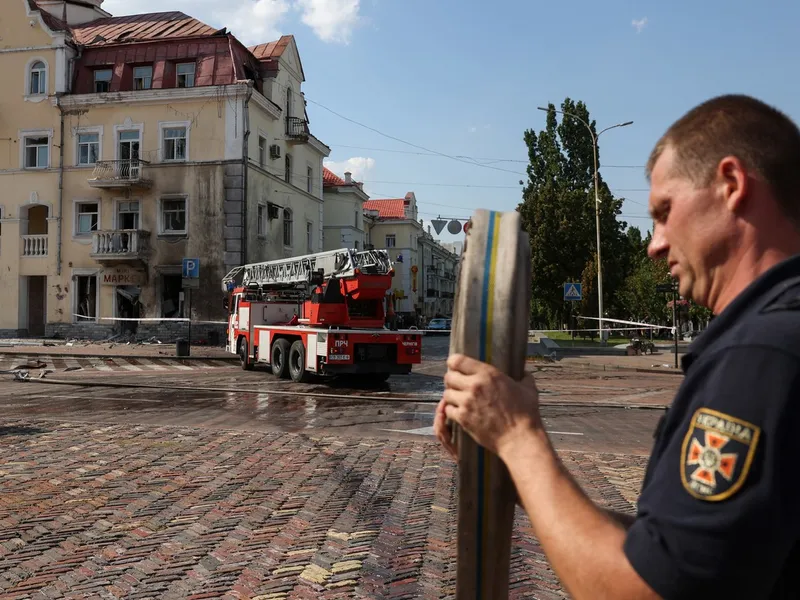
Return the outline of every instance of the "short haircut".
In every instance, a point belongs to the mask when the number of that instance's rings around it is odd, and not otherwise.
[[[789,219],[800,225],[800,130],[785,114],[761,101],[746,95],[723,95],[706,101],[693,108],[673,124],[658,141],[649,158],[646,168],[648,179],[656,162],[667,146],[672,147],[676,157],[675,169],[698,187],[710,186],[720,161],[727,156],[735,156],[743,163],[746,169],[769,185],[780,207]]]

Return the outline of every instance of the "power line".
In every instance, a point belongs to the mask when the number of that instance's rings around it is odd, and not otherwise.
[[[328,147],[337,148],[343,148],[364,150],[411,155],[426,156],[440,156],[431,152],[417,152],[391,149],[368,147],[330,143]],[[464,155],[453,155],[457,158],[460,158],[475,161],[510,162],[510,163],[529,164],[528,160],[502,158],[484,157],[475,157]],[[599,169],[610,168],[633,169],[644,169],[646,165],[611,165],[601,164]]]
[[[526,175],[526,173],[518,172],[482,164],[467,160],[451,155],[433,150],[404,140],[385,133],[379,130],[359,122],[343,115],[317,102],[306,97],[307,101],[312,103],[337,116],[347,121],[374,132],[382,136],[418,149],[473,166],[477,166],[502,172],[511,173],[517,175]]]

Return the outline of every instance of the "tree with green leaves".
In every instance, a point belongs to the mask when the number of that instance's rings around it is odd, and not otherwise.
[[[531,308],[533,322],[555,327],[566,320],[570,309],[563,300],[563,283],[583,281],[585,300],[579,308],[584,316],[597,316],[595,199],[594,194],[594,157],[592,136],[583,123],[569,116],[564,116],[559,124],[553,104],[548,109],[545,129],[539,132],[525,130],[524,141],[528,147],[529,165],[527,169],[528,180],[523,191],[523,200],[518,209],[531,240],[533,278]],[[614,197],[600,174],[598,179],[604,302],[604,309],[610,315],[619,309],[617,291],[625,281],[630,261],[630,243],[625,233],[626,223],[617,219],[621,211],[622,199]],[[584,103],[565,98],[560,110],[577,116],[588,124],[596,136],[596,127]]]

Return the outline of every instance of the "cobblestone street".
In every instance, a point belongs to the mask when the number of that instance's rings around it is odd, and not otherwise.
[[[441,387],[446,342],[440,341],[414,375],[391,379],[388,385],[364,389],[333,381],[299,385],[280,381],[263,372],[244,373],[237,365],[209,360],[3,357],[5,369],[21,361],[42,360],[50,371],[42,380],[19,382],[6,377],[0,383],[0,598],[453,598],[455,592],[456,468],[431,436],[432,415]],[[633,512],[655,425],[682,378],[673,375],[627,371],[606,372],[578,364],[533,365],[540,388],[546,425],[565,464],[595,501],[617,510]],[[517,510],[512,559],[512,598],[567,598],[540,550],[524,512]]]

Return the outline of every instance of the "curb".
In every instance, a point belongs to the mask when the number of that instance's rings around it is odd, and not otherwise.
[[[572,365],[578,365],[590,368],[595,370],[608,371],[622,371],[648,373],[673,375],[678,376],[684,376],[682,370],[673,368],[661,369],[642,367],[629,367],[623,366],[595,364],[586,362],[573,362]],[[564,367],[556,362],[541,362],[541,356],[528,356],[525,361],[528,363],[540,364],[544,366],[552,366],[562,368]]]
[[[0,356],[46,356],[52,359],[59,358],[68,358],[72,359],[87,358],[116,359],[116,358],[127,359],[140,359],[144,360],[159,359],[192,360],[216,360],[234,362],[239,362],[238,356],[225,356],[221,357],[207,356],[191,356],[163,355],[118,354],[80,353],[81,354],[27,351],[13,352],[4,351],[0,348]]]

